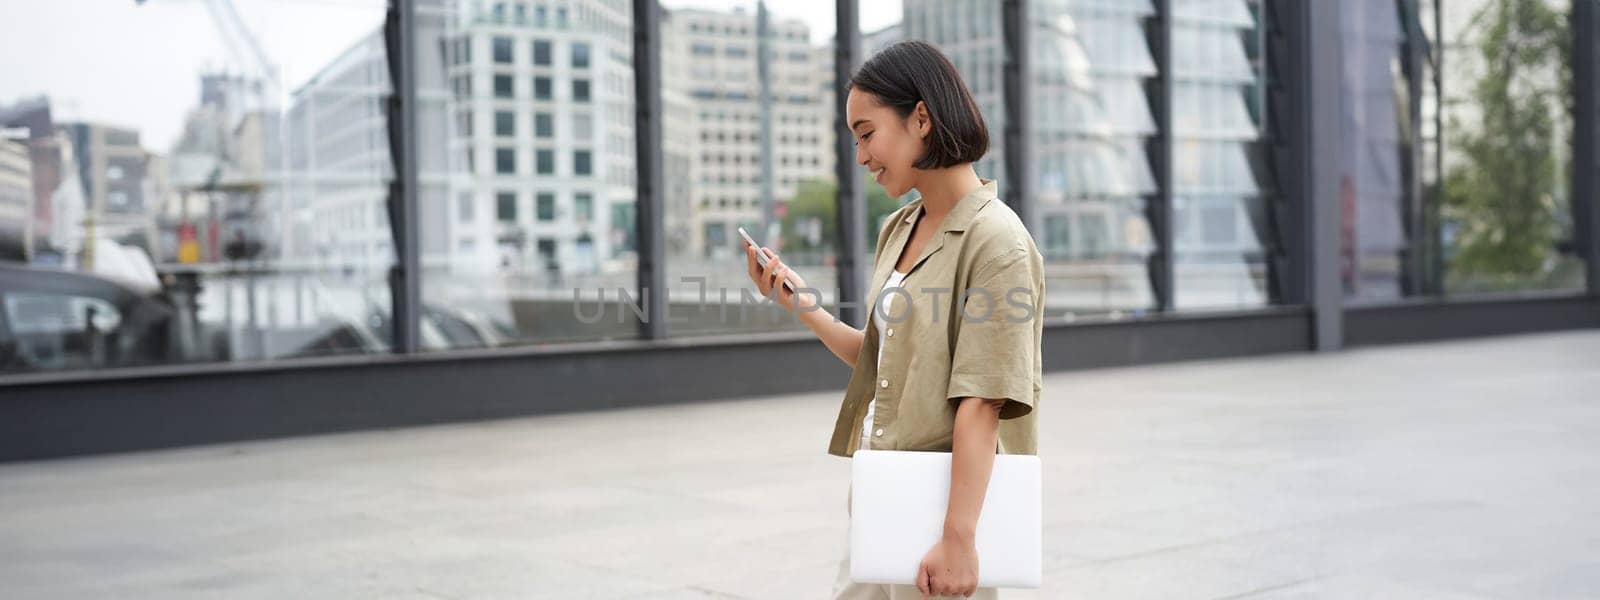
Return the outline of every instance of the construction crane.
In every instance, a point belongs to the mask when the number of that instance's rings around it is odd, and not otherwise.
[[[259,82],[261,89],[258,95],[259,109],[276,109],[282,100],[283,88],[278,69],[270,60],[259,40],[246,24],[232,0],[202,0],[218,30],[219,36],[248,76]],[[145,5],[150,0],[134,0],[137,5]]]

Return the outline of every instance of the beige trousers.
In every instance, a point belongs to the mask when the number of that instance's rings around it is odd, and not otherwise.
[[[923,596],[915,585],[899,585],[858,583],[850,581],[849,530],[846,531],[844,558],[840,562],[832,594],[833,600],[921,600]],[[999,600],[998,588],[978,588],[973,595],[969,596],[972,600]],[[853,488],[847,495],[847,517],[851,515],[850,505],[853,493]],[[961,598],[961,596],[929,596],[940,600]]]

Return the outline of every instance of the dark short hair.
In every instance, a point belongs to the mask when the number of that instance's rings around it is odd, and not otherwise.
[[[931,122],[927,153],[912,165],[920,169],[942,168],[980,160],[988,150],[989,134],[979,108],[955,67],[943,53],[927,42],[914,40],[896,43],[876,53],[857,70],[850,80],[850,88],[872,93],[879,103],[893,108],[902,119],[911,115],[919,101],[925,103]]]

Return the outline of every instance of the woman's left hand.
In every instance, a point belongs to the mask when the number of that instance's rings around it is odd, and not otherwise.
[[[917,578],[917,585],[925,600],[931,595],[941,596],[950,595],[966,597],[975,593],[978,579],[979,563],[974,541],[970,539],[961,539],[945,536],[922,558]]]

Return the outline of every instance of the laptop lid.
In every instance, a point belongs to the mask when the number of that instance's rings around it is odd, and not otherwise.
[[[921,559],[942,536],[950,486],[951,454],[947,452],[857,450],[852,459],[851,540],[851,579],[857,582],[913,585]],[[979,587],[1039,588],[1042,577],[1041,467],[1037,455],[997,455],[976,530],[975,544],[979,557]]]

